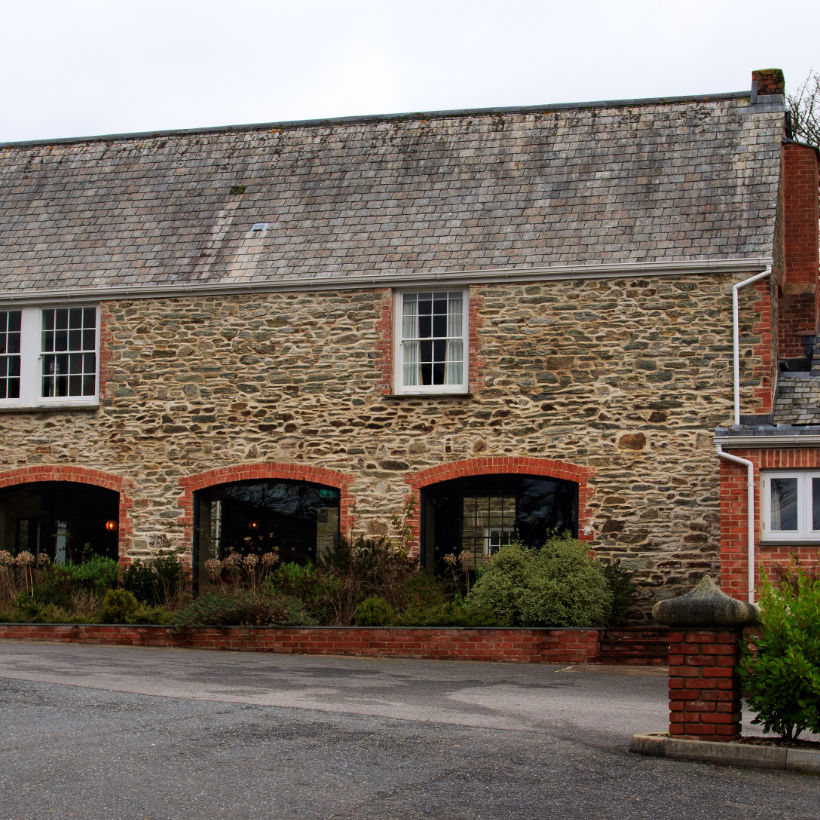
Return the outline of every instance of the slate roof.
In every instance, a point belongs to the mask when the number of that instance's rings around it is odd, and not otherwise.
[[[774,411],[773,420],[774,424],[784,424],[801,426],[806,425],[820,425],[820,379],[808,372],[798,372],[800,373],[780,374]]]
[[[590,265],[771,256],[783,119],[782,105],[750,105],[748,93],[710,97],[355,119],[0,146],[0,293],[27,293],[51,289],[210,284],[299,280],[469,271],[522,266]],[[267,231],[250,232],[257,223],[268,223]]]

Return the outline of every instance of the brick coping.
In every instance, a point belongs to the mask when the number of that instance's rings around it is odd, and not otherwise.
[[[301,654],[320,654],[535,663],[598,663],[603,628],[418,627],[293,627],[263,626],[200,627],[180,630],[166,626],[79,624],[34,624],[0,623],[0,639],[53,641],[96,644],[146,646]]]

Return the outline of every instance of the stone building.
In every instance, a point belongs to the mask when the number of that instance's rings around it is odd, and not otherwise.
[[[195,574],[209,556],[277,543],[285,559],[315,558],[341,533],[385,534],[410,497],[413,538],[425,567],[460,548],[475,561],[515,537],[537,544],[551,528],[572,530],[602,557],[620,559],[642,582],[642,608],[728,566],[742,585],[748,468],[715,452],[715,429],[724,452],[752,462],[757,557],[820,541],[820,438],[798,395],[814,381],[802,338],[815,334],[817,315],[817,155],[789,138],[780,71],[755,72],[750,92],[695,97],[373,117],[0,145],[0,547],[46,552],[63,561],[96,551],[129,562],[172,546],[191,560]],[[763,274],[738,293],[738,378],[733,377],[733,285]],[[777,425],[775,397],[780,394],[790,432]],[[802,524],[793,533],[790,502],[794,492]]]

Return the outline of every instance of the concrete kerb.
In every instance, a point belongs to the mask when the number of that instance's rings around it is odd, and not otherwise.
[[[807,773],[820,774],[820,750],[728,742],[709,741],[670,737],[667,733],[634,734],[628,751],[641,755],[753,768],[780,769]]]

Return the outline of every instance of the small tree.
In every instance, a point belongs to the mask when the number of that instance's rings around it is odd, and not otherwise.
[[[788,109],[791,116],[791,125],[794,138],[820,149],[820,74],[812,71],[795,93],[787,96]]]
[[[810,580],[799,567],[791,566],[785,582],[778,587],[771,585],[765,575],[761,603],[761,632],[752,645],[745,648],[739,671],[749,706],[757,713],[752,722],[763,726],[765,732],[774,732],[787,740],[795,740],[804,729],[820,733],[820,580]]]

